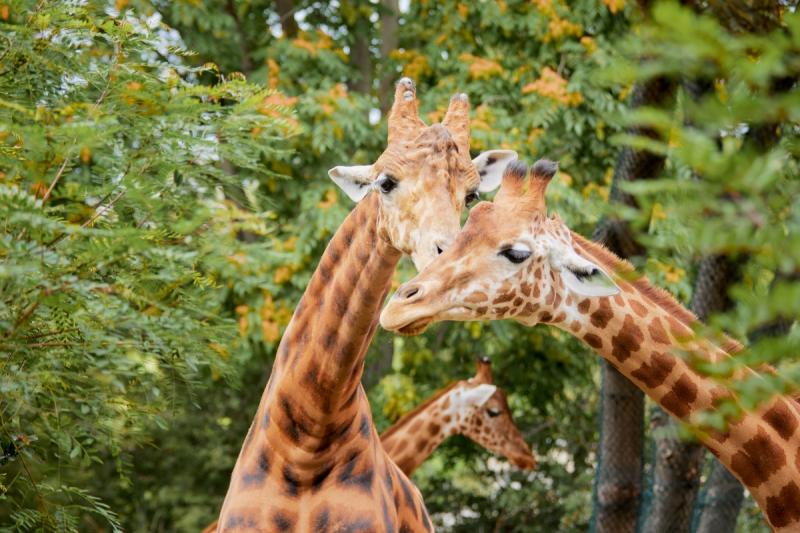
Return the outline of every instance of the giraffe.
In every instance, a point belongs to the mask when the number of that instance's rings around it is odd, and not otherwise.
[[[392,426],[380,435],[381,443],[389,456],[405,474],[410,476],[447,437],[461,433],[489,450],[507,457],[515,466],[527,470],[533,470],[537,464],[535,458],[514,422],[503,390],[493,384],[491,361],[487,358],[479,358],[477,362],[477,371],[475,377],[451,383],[405,415]]]
[[[692,426],[701,442],[748,488],[774,531],[800,531],[800,411],[789,397],[777,396],[754,410],[747,410],[722,431],[703,425],[697,413],[717,407],[722,400],[739,402],[733,393],[695,371],[688,361],[720,362],[742,348],[732,340],[716,343],[693,332],[698,319],[665,292],[635,273],[632,266],[602,247],[570,231],[557,215],[548,218],[544,191],[558,168],[555,163],[541,159],[533,167],[530,178],[526,164],[516,161],[506,168],[501,187],[492,203],[482,202],[472,209],[467,223],[451,248],[411,281],[399,287],[381,315],[382,327],[406,334],[420,334],[431,322],[444,320],[511,319],[528,326],[547,323],[575,335],[614,366],[664,409]],[[745,369],[739,377],[758,377],[754,369]]]
[[[328,244],[280,342],[272,372],[235,465],[219,519],[219,531],[428,531],[432,528],[420,494],[384,452],[372,422],[367,398],[360,384],[366,350],[377,326],[380,308],[389,289],[396,264],[407,253],[419,270],[450,244],[458,230],[462,209],[482,191],[498,186],[506,163],[516,155],[511,150],[489,151],[469,160],[469,103],[465,94],[453,96],[443,122],[428,127],[419,119],[415,86],[409,78],[399,80],[389,117],[388,146],[373,165],[331,168],[330,177],[357,203]]]
[[[513,420],[504,391],[493,384],[491,361],[485,357],[477,360],[477,371],[474,377],[452,383],[441,389],[421,404],[406,414],[380,435],[381,444],[388,455],[406,476],[410,476],[433,452],[447,438],[456,434],[463,434],[489,450],[507,457],[515,466],[527,470],[535,470],[536,460]],[[218,529],[215,521],[204,529],[202,533],[212,533]]]

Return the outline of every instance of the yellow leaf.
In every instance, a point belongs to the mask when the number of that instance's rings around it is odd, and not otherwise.
[[[582,95],[578,92],[567,92],[567,81],[556,72],[548,67],[543,68],[540,78],[526,85],[522,89],[522,93],[525,94],[535,93],[557,102],[571,106],[578,106],[582,101]]]
[[[267,61],[267,84],[269,88],[274,89],[278,88],[280,69],[280,67],[274,59],[270,58]]]
[[[625,5],[625,0],[603,0],[603,2],[607,7],[612,14],[614,14],[623,9]]]
[[[660,203],[654,203],[651,214],[651,219],[656,220],[664,220],[667,218],[667,214],[663,207]]]
[[[273,275],[273,279],[274,283],[278,284],[282,284],[286,282],[291,279],[292,273],[292,269],[288,266],[284,265],[276,269]]]
[[[262,333],[264,338],[267,342],[274,343],[278,341],[280,337],[280,330],[278,325],[276,322],[269,320],[263,320],[262,323]]]
[[[582,34],[582,27],[565,19],[562,19],[556,16],[549,21],[548,28],[548,33],[543,38],[543,42],[549,42],[552,40],[558,40],[566,36],[573,35],[577,36]]]
[[[328,188],[325,193],[324,199],[317,204],[320,209],[326,210],[336,204],[338,196],[336,190],[332,188]]]
[[[225,257],[233,264],[244,265],[247,261],[247,256],[242,252],[239,252]]]
[[[597,49],[597,45],[595,40],[589,36],[584,36],[580,38],[580,42],[591,56]]]
[[[482,58],[465,53],[460,55],[459,58],[462,61],[469,62],[469,74],[472,79],[480,79],[489,78],[503,73],[504,69],[499,63],[490,59]]]
[[[228,359],[229,355],[228,349],[225,346],[215,342],[208,343],[210,348],[217,353],[224,359]]]

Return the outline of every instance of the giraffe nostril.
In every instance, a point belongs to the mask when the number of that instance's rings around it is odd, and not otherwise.
[[[400,297],[407,300],[412,298],[421,294],[421,286],[417,284],[404,287],[398,290]]]
[[[436,251],[437,255],[439,255],[443,253],[443,249],[437,244],[436,247]]]

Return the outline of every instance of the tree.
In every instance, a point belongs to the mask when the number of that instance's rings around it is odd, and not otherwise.
[[[15,529],[58,530],[121,529],[120,509],[101,499],[102,490],[92,490],[93,469],[105,462],[118,486],[131,484],[130,448],[150,441],[152,428],[165,423],[165,413],[197,392],[193,385],[211,373],[227,373],[233,321],[217,312],[225,303],[217,287],[226,264],[237,263],[237,230],[266,235],[276,227],[268,212],[249,211],[262,205],[257,181],[276,176],[259,165],[260,158],[276,154],[283,137],[295,129],[284,109],[270,100],[270,92],[236,77],[224,78],[212,69],[187,67],[178,59],[188,53],[155,17],[145,18],[130,12],[106,14],[104,2],[71,3],[20,1],[0,8],[5,44],[0,67],[0,218],[4,223],[0,248],[0,386],[1,498],[0,523]],[[214,163],[222,158],[239,171],[234,177]],[[193,81],[202,76],[214,77],[213,84],[200,85]]]

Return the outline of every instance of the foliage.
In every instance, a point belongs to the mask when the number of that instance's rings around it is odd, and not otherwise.
[[[422,111],[428,122],[439,120],[451,93],[468,92],[472,103],[473,151],[508,146],[529,160],[545,156],[560,160],[561,172],[549,192],[549,203],[575,229],[586,235],[609,209],[605,203],[619,142],[665,151],[670,159],[665,177],[634,190],[643,208],[627,213],[653,252],[641,266],[655,282],[688,300],[695,257],[707,252],[748,253],[747,276],[734,295],[742,304],[712,324],[740,335],[777,315],[796,313],[793,283],[770,285],[777,272],[791,273],[796,266],[797,207],[790,202],[796,187],[796,132],[783,125],[781,142],[770,152],[754,154],[743,141],[742,123],[796,121],[796,96],[770,97],[770,78],[796,69],[795,17],[786,15],[786,31],[763,39],[727,35],[708,19],[663,6],[651,22],[640,26],[633,3],[616,0],[461,2],[415,2],[398,17],[397,49],[384,51],[386,1],[296,2],[288,16],[267,0],[133,0],[66,2],[16,0],[0,4],[0,147],[0,206],[3,231],[0,252],[0,373],[3,459],[0,468],[0,528],[197,531],[216,517],[236,457],[262,392],[278,341],[329,237],[351,207],[325,176],[333,165],[370,163],[385,146],[384,83],[408,74],[417,80]],[[364,378],[379,431],[447,382],[472,375],[474,357],[489,355],[523,432],[539,457],[539,471],[524,476],[462,438],[447,443],[415,476],[437,523],[451,530],[585,530],[590,516],[598,381],[595,356],[572,337],[544,327],[529,329],[506,323],[440,324],[421,337],[398,339],[381,331],[370,349]],[[633,83],[659,74],[688,74],[723,80],[714,93],[698,103],[683,95],[678,108],[621,113]],[[754,351],[772,362],[793,340],[760,341]],[[617,136],[627,126],[644,122],[657,128],[659,139]],[[787,387],[795,381],[795,367],[787,360],[770,386]],[[745,396],[756,401],[766,387],[741,384]],[[369,74],[369,90],[357,92],[357,81]],[[367,63],[356,59],[355,50],[366,43]],[[720,201],[709,211],[709,196],[737,199]],[[412,275],[404,262],[396,283]],[[721,380],[730,383],[728,369],[715,369]],[[720,130],[729,133],[718,146],[714,141]]]
[[[800,303],[797,275],[800,269],[800,210],[795,200],[800,192],[797,126],[800,104],[796,92],[791,91],[800,68],[800,16],[794,12],[785,13],[782,26],[768,33],[736,35],[726,32],[718,21],[708,15],[700,16],[688,9],[665,3],[654,8],[651,22],[619,46],[620,57],[606,73],[609,79],[630,83],[661,76],[698,80],[713,86],[699,98],[682,90],[677,107],[664,109],[645,108],[624,114],[625,124],[649,128],[656,137],[621,135],[617,140],[667,156],[667,169],[660,179],[628,185],[642,203],[635,220],[649,231],[651,247],[677,249],[687,257],[722,254],[742,260],[743,279],[730,291],[735,303],[730,312],[715,316],[705,334],[712,335],[725,331],[744,341],[763,325],[797,317]],[[799,341],[796,328],[783,336],[758,338],[732,360],[711,365],[694,362],[698,368],[737,394],[744,408],[752,408],[775,395],[798,389],[800,370],[796,355]],[[706,421],[718,427],[738,412],[732,402],[706,416]],[[744,365],[757,368],[764,364],[775,365],[777,373],[742,379],[740,372]]]
[[[260,205],[259,182],[275,176],[260,164],[261,158],[278,156],[279,139],[294,129],[280,106],[266,105],[270,92],[235,76],[204,86],[191,81],[209,69],[184,66],[181,57],[189,55],[172,32],[155,18],[105,13],[105,2],[18,2],[2,7],[4,49],[0,85],[0,219],[4,228],[0,245],[0,371],[3,482],[0,520],[10,528],[28,530],[120,529],[125,520],[114,500],[100,501],[103,491],[85,489],[93,484],[132,485],[131,449],[151,440],[154,427],[165,427],[168,412],[190,399],[211,375],[227,372],[228,347],[235,332],[235,323],[222,312],[228,291],[221,286],[243,231],[265,236],[275,229],[274,215]],[[104,480],[93,479],[97,465],[109,466]],[[260,254],[278,253],[262,244]]]

